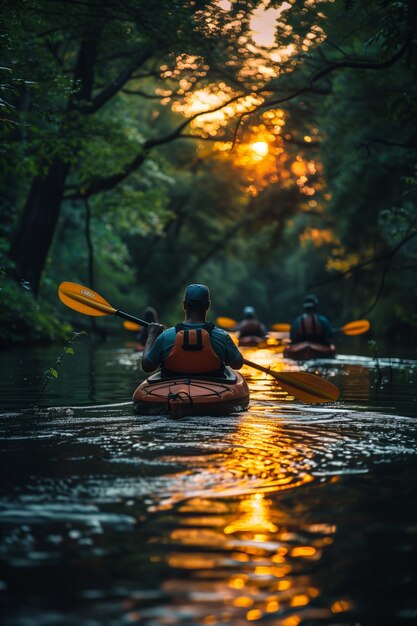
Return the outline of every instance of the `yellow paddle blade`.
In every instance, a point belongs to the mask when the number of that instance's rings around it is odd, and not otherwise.
[[[72,282],[62,282],[59,287],[58,294],[61,301],[67,306],[81,313],[92,316],[103,316],[116,313],[117,309],[113,307],[101,296],[89,288]]]
[[[357,335],[362,334],[366,332],[370,329],[370,322],[365,319],[361,320],[356,320],[348,323],[344,325],[341,329],[342,332],[347,335]]]
[[[227,330],[235,327],[238,326],[239,322],[231,318],[227,317],[218,317],[216,320],[216,324],[220,327]]]
[[[317,403],[332,402],[338,399],[340,394],[339,390],[336,386],[324,379],[316,375],[305,372],[276,372],[244,358],[244,363],[253,368],[264,372],[272,376],[278,383],[280,387],[290,395],[303,402],[310,403]]]
[[[281,332],[289,332],[291,329],[291,325],[287,323],[276,323],[271,326],[271,330]]]
[[[304,402],[311,403],[323,403],[336,401],[340,395],[339,389],[334,385],[328,381],[316,375],[305,372],[290,372],[278,373],[274,372],[273,376],[281,387],[291,395]]]
[[[142,329],[142,328],[140,325],[133,322],[128,321],[124,321],[123,323],[123,327],[127,330],[132,331],[138,331]]]

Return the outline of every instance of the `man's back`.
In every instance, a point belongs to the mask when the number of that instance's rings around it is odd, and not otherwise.
[[[266,334],[266,330],[263,324],[256,319],[246,319],[241,322],[238,329],[239,337],[255,336],[264,338]]]
[[[243,360],[238,350],[227,332],[217,327],[213,327],[210,333],[210,342],[220,361],[226,365],[233,363],[236,368],[239,366],[235,362],[242,359],[241,367]],[[152,346],[147,355],[147,361],[151,363],[155,369],[160,365],[163,367],[167,358],[171,352],[176,338],[176,327],[170,327],[159,335]],[[193,324],[184,322],[182,325],[185,330],[203,329],[205,325],[204,323]]]
[[[290,338],[293,343],[305,341],[310,341],[320,343],[331,343],[333,331],[329,321],[327,318],[314,312],[306,312],[295,319],[291,327]]]

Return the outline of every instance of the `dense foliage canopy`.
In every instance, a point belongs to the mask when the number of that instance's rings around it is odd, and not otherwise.
[[[318,293],[322,310],[338,325],[356,317],[370,316],[376,335],[394,337],[417,336],[415,273],[417,264],[416,159],[417,150],[416,97],[416,3],[411,0],[287,0],[182,0],[151,3],[140,0],[54,0],[6,0],[3,4],[0,101],[2,143],[0,177],[4,191],[0,207],[0,232],[2,315],[0,342],[54,338],[67,331],[63,321],[76,319],[57,302],[56,289],[62,280],[86,283],[121,308],[140,315],[147,304],[155,306],[166,324],[181,318],[181,295],[187,282],[207,282],[212,290],[213,313],[239,317],[243,306],[253,304],[266,322],[288,321],[297,313],[306,290]]]

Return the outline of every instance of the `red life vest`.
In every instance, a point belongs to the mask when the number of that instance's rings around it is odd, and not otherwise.
[[[212,347],[210,339],[210,333],[215,326],[206,322],[202,328],[194,329],[189,329],[185,328],[184,324],[177,324],[175,328],[176,332],[175,342],[168,356],[166,357],[164,365],[164,373],[199,374],[205,374],[218,373],[223,370],[224,365]]]
[[[264,331],[261,324],[258,320],[252,320],[248,319],[248,320],[242,322],[239,327],[239,337],[252,336],[264,337]]]
[[[302,341],[307,340],[319,342],[324,342],[325,340],[324,330],[316,313],[306,314],[308,313],[302,315],[297,331],[297,341]]]

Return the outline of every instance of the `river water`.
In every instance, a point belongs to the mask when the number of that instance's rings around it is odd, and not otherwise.
[[[417,513],[416,509],[417,465],[417,361],[340,355],[335,361],[306,363],[305,369],[323,375],[341,388],[341,400],[331,405],[304,405],[286,397],[271,378],[245,368],[251,392],[250,410],[242,414],[220,418],[198,417],[179,420],[133,415],[130,397],[140,377],[137,355],[128,344],[94,344],[82,337],[73,355],[65,355],[56,378],[50,381],[39,399],[43,372],[54,365],[59,348],[1,352],[0,419],[2,492],[0,507],[0,595],[4,625],[11,626],[236,625],[254,622],[274,626],[336,625],[340,626],[409,625],[417,623],[416,564]],[[248,358],[284,371],[298,368],[272,351],[246,352]]]

